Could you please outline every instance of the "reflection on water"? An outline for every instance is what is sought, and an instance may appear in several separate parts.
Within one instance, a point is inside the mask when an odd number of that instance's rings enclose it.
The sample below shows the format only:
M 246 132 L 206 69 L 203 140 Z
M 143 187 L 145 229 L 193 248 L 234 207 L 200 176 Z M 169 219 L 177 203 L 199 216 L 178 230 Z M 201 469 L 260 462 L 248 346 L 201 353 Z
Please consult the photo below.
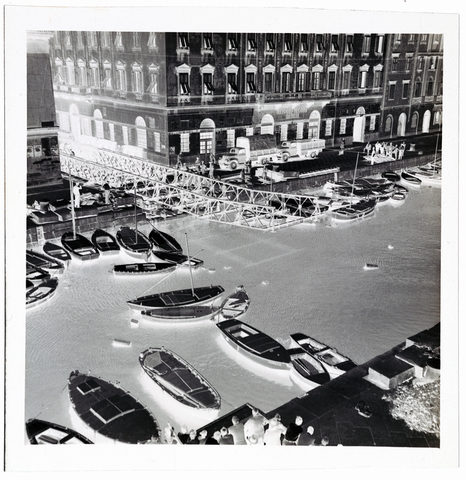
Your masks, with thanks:
M 375 216 L 347 226 L 335 226 L 327 219 L 314 226 L 303 225 L 268 233 L 202 221 L 189 217 L 160 223 L 158 227 L 180 239 L 188 233 L 191 255 L 205 260 L 204 267 L 192 272 L 195 285 L 221 284 L 229 294 L 237 285 L 244 285 L 251 299 L 250 308 L 242 319 L 289 346 L 290 333 L 302 332 L 334 347 L 357 363 L 362 363 L 402 342 L 409 336 L 436 324 L 440 317 L 440 189 L 424 188 L 411 192 L 400 209 L 385 204 L 378 209 Z M 117 380 L 151 410 L 163 426 L 168 421 L 177 427 L 185 423 L 190 429 L 202 426 L 213 418 L 177 405 L 144 375 L 138 361 L 139 353 L 149 347 L 165 346 L 192 364 L 218 391 L 222 398 L 220 416 L 248 401 L 266 412 L 304 392 L 304 387 L 291 380 L 288 372 L 265 367 L 241 355 L 225 342 L 212 321 L 178 325 L 146 320 L 129 309 L 125 301 L 144 294 L 191 287 L 189 270 L 181 267 L 173 273 L 136 278 L 116 277 L 110 272 L 114 263 L 134 262 L 123 251 L 119 254 L 84 263 L 74 260 L 60 278 L 57 293 L 49 302 L 28 311 L 26 322 L 26 362 L 25 419 L 36 416 L 65 425 L 71 424 L 66 384 L 69 373 L 76 368 L 112 381 Z M 128 348 L 114 347 L 114 339 L 132 342 Z M 363 270 L 365 263 L 376 263 L 378 270 Z M 74 419 L 73 425 L 83 432 L 82 426 Z

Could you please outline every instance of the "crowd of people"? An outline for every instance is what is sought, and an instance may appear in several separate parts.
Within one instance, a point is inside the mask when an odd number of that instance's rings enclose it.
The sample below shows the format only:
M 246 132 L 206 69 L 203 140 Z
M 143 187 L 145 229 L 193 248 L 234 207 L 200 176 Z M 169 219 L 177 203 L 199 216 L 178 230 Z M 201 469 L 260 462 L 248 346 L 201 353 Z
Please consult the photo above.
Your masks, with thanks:
M 222 427 L 209 436 L 207 430 L 201 430 L 198 434 L 195 429 L 189 430 L 184 424 L 177 433 L 169 423 L 164 431 L 164 443 L 168 444 L 199 445 L 266 445 L 270 446 L 285 445 L 320 446 L 325 446 L 329 444 L 329 438 L 323 435 L 319 441 L 314 434 L 314 429 L 311 425 L 304 427 L 302 417 L 298 416 L 286 427 L 281 421 L 279 413 L 268 421 L 256 408 L 252 408 L 252 414 L 243 425 L 237 416 L 231 416 L 231 425 Z
M 378 156 L 383 157 L 389 157 L 395 160 L 401 160 L 404 155 L 406 147 L 406 143 L 404 141 L 399 145 L 394 145 L 391 141 L 390 143 L 377 141 L 373 146 L 369 141 L 363 150 L 366 152 L 367 157 L 374 157 Z

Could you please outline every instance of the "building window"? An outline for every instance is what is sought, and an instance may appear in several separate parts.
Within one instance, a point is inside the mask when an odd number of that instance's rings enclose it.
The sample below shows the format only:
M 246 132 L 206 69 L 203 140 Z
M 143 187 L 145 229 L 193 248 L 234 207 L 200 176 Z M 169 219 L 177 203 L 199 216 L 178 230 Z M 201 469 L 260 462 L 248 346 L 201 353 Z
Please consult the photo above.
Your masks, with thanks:
M 394 55 L 391 60 L 391 70 L 393 71 L 397 71 L 398 65 L 398 55 Z
M 91 47 L 96 47 L 97 45 L 97 36 L 96 32 L 92 31 L 87 33 L 88 42 L 88 46 Z
M 238 48 L 238 44 L 237 39 L 235 34 L 229 34 L 228 39 L 228 50 L 236 52 Z
M 181 49 L 187 49 L 189 48 L 188 35 L 187 33 L 179 33 L 178 36 L 178 47 Z
M 158 75 L 156 71 L 154 70 L 149 69 L 149 86 L 147 90 L 150 94 L 158 94 Z
M 339 50 L 338 35 L 332 35 L 332 39 L 331 50 L 332 53 L 337 53 Z
M 395 98 L 395 94 L 396 82 L 390 82 L 389 85 L 389 100 L 394 100 Z
M 402 97 L 403 99 L 407 99 L 409 95 L 409 88 L 410 82 L 408 81 L 403 81 Z
M 297 91 L 300 92 L 308 91 L 309 85 L 309 72 L 299 72 L 298 75 L 298 80 Z
M 434 56 L 433 56 L 431 57 L 430 58 L 430 62 L 429 69 L 434 71 L 437 65 L 437 61 L 438 57 Z
M 180 136 L 180 152 L 183 153 L 187 153 L 190 151 L 189 134 L 190 133 L 182 133 Z
M 382 84 L 382 71 L 380 70 L 375 70 L 374 68 L 374 83 L 373 87 L 376 88 L 380 88 Z
M 433 121 L 433 125 L 437 125 L 441 123 L 440 120 L 441 120 L 441 116 L 440 111 L 436 111 L 434 114 Z
M 122 132 L 123 144 L 125 145 L 129 145 L 129 136 L 128 127 L 126 126 L 122 126 Z
M 376 130 L 375 129 L 376 121 L 376 117 L 375 115 L 371 115 L 370 118 L 369 130 L 372 131 Z
M 137 145 L 139 147 L 145 149 L 147 149 L 147 140 L 146 125 L 145 120 L 141 117 L 137 117 L 135 123 L 136 127 Z
M 364 35 L 363 46 L 363 53 L 367 55 L 368 53 L 369 55 L 370 49 L 371 37 L 366 35 L 365 37 Z
M 291 53 L 292 49 L 292 43 L 291 34 L 288 33 L 284 35 L 284 52 L 287 53 Z
M 67 58 L 66 62 L 67 82 L 68 85 L 74 85 L 76 84 L 75 77 L 75 69 L 73 60 Z
M 275 48 L 274 34 L 267 34 L 266 39 L 266 52 L 274 52 Z
M 250 34 L 247 41 L 247 48 L 248 52 L 255 52 L 257 48 L 257 45 L 256 40 L 254 34 Z
M 200 154 L 207 154 L 212 152 L 213 140 L 212 141 L 213 136 L 213 132 L 211 131 L 201 131 L 200 136 Z
M 327 137 L 332 135 L 332 119 L 327 119 L 325 125 L 325 136 L 327 136 Z
M 345 135 L 346 133 L 346 127 L 347 119 L 345 118 L 341 118 L 340 121 L 340 127 L 339 134 L 341 135 Z
M 424 66 L 424 57 L 420 56 L 418 58 L 417 66 L 417 70 L 423 70 Z
M 300 39 L 300 53 L 308 53 L 308 35 L 306 34 L 301 34 Z
M 95 59 L 90 60 L 91 78 L 91 85 L 97 88 L 100 86 L 100 79 L 98 63 Z
M 142 67 L 140 64 L 136 63 L 132 65 L 132 84 L 133 92 L 136 93 L 143 93 L 143 84 Z
M 406 71 L 411 71 L 413 63 L 413 56 L 411 55 L 407 55 L 405 61 Z
M 328 76 L 328 90 L 334 90 L 335 88 L 336 72 L 334 71 L 329 71 Z
M 111 32 L 103 32 L 102 35 L 102 46 L 105 48 L 110 48 L 111 42 Z
M 324 49 L 323 42 L 323 36 L 322 34 L 318 34 L 316 35 L 315 52 L 318 53 L 322 53 Z
M 161 150 L 161 134 L 158 132 L 153 132 L 154 148 L 155 151 L 160 152 Z
M 141 49 L 140 38 L 140 33 L 138 32 L 133 32 L 132 37 L 133 44 L 132 47 L 133 50 L 139 50 Z
M 79 85 L 83 86 L 87 86 L 87 68 L 85 62 L 81 59 L 78 60 L 79 81 Z
M 252 93 L 256 92 L 255 79 L 255 73 L 251 72 L 248 72 L 246 78 L 247 93 Z
M 299 140 L 303 139 L 304 123 L 302 122 L 298 122 L 297 125 L 297 129 L 296 136 L 297 140 Z
M 118 62 L 116 66 L 117 71 L 116 72 L 116 90 L 123 92 L 127 91 L 126 73 L 125 66 L 122 62 Z
M 441 34 L 434 34 L 433 37 L 432 43 L 432 47 L 431 47 L 433 51 L 439 51 L 440 47 Z
M 268 93 L 273 92 L 273 73 L 270 72 L 266 72 L 264 75 L 264 91 Z
M 367 87 L 368 66 L 366 65 L 360 68 L 359 77 L 359 88 L 364 89 Z
M 444 80 L 440 79 L 437 86 L 437 95 L 439 95 L 439 96 L 443 95 L 443 81 Z
M 212 34 L 210 33 L 205 33 L 203 37 L 203 48 L 206 50 L 211 50 L 213 49 L 212 38 Z
M 426 43 L 427 41 L 428 35 L 426 34 L 421 34 L 420 42 L 422 43 Z
M 346 47 L 346 53 L 352 53 L 353 51 L 353 35 L 349 35 L 347 36 Z
M 117 51 L 122 51 L 124 50 L 122 38 L 122 33 L 120 32 L 116 32 L 116 34 L 114 44 Z
M 402 38 L 402 34 L 395 34 L 394 40 L 396 44 L 397 43 L 401 42 Z
M 316 71 L 312 72 L 312 89 L 315 90 L 320 90 L 321 86 L 321 74 L 319 71 Z
M 230 129 L 228 130 L 227 131 L 227 148 L 230 148 L 235 146 L 235 130 L 231 129 Z
M 213 77 L 212 73 L 203 73 L 203 95 L 212 95 L 214 90 L 213 85 Z
M 112 82 L 111 67 L 109 63 L 105 61 L 104 66 L 104 79 L 102 83 L 103 88 L 111 89 L 112 87 Z
M 147 44 L 149 50 L 155 50 L 157 49 L 156 38 L 156 33 L 154 32 L 150 32 Z
M 384 36 L 382 35 L 378 35 L 377 38 L 375 49 L 375 53 L 379 55 L 383 53 L 384 40 Z
M 288 138 L 288 125 L 286 124 L 282 124 L 281 126 L 280 141 L 286 141 Z
M 102 118 L 102 113 L 98 109 L 94 111 L 94 117 L 96 133 L 96 137 L 100 139 L 104 139 L 104 130 Z
M 71 40 L 71 36 L 70 32 L 65 32 L 64 37 L 64 41 L 65 47 L 71 48 L 72 45 Z
M 432 77 L 429 77 L 428 82 L 427 80 L 426 96 L 432 96 L 433 94 L 433 90 L 434 82 Z
M 236 94 L 238 93 L 237 80 L 237 74 L 235 73 L 228 73 L 227 75 L 228 89 L 228 93 L 231 94 Z
M 388 117 L 387 118 L 385 124 L 385 133 L 391 133 L 392 125 L 392 117 L 390 116 Z
M 181 72 L 180 74 L 179 72 L 179 94 L 182 95 L 189 95 L 190 91 L 189 82 L 189 75 L 190 74 Z
M 291 90 L 291 73 L 289 72 L 282 72 L 282 91 L 283 93 L 290 92 Z
M 417 78 L 415 82 L 415 86 L 414 97 L 421 97 L 422 93 L 422 83 L 420 78 Z
M 76 31 L 76 37 L 77 45 L 79 49 L 82 49 L 84 45 L 83 40 L 83 32 L 78 31 L 77 33 Z
M 418 113 L 416 112 L 414 112 L 411 118 L 411 129 L 417 129 L 418 123 Z
M 114 125 L 113 123 L 109 123 L 108 125 L 109 129 L 110 140 L 113 141 L 115 141 Z
M 344 70 L 343 79 L 343 89 L 349 90 L 350 88 L 351 70 Z

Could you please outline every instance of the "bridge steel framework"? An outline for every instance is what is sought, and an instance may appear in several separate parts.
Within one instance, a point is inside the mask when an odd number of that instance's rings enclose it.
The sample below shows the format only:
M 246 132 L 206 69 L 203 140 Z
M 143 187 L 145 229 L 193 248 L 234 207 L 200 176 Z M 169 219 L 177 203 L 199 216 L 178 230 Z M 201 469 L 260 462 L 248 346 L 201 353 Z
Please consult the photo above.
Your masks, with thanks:
M 69 143 L 60 152 L 61 169 L 65 173 L 97 185 L 109 184 L 112 188 L 121 188 L 133 192 L 136 185 L 136 192 L 146 213 L 152 208 L 165 207 L 180 212 L 184 212 L 201 218 L 234 225 L 271 231 L 305 222 L 310 223 L 315 222 L 322 214 L 317 201 L 317 197 L 255 190 L 203 176 L 195 173 L 153 163 L 141 158 L 122 153 L 95 147 Z

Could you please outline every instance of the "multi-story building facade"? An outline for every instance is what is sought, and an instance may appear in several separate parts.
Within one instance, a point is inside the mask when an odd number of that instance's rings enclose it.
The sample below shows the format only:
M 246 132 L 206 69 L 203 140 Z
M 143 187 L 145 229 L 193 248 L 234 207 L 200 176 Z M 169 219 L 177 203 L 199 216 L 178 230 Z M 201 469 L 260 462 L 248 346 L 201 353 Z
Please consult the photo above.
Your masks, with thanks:
M 37 32 L 28 38 L 27 55 L 27 182 L 28 190 L 32 191 L 37 188 L 62 184 L 58 143 L 58 126 L 56 119 L 48 38 L 50 36 L 45 32 Z
M 240 33 L 193 32 L 52 32 L 51 53 L 56 104 L 61 132 L 77 141 L 124 152 L 164 164 L 173 164 L 179 154 L 189 163 L 199 156 L 221 153 L 234 145 L 236 137 L 260 134 L 274 134 L 277 140 L 323 139 L 327 147 L 338 146 L 343 138 L 346 145 L 429 131 L 440 125 L 443 39 L 437 35 L 402 36 L 386 34 Z M 412 71 L 394 69 L 394 58 L 407 59 L 412 63 Z M 421 71 L 418 67 L 420 58 L 424 63 Z M 422 95 L 416 89 L 419 81 Z
M 385 65 L 386 75 L 384 96 L 382 104 L 382 126 L 381 135 L 387 137 L 401 137 L 440 130 L 442 121 L 443 69 L 443 35 L 437 34 L 392 34 L 386 36 L 387 42 L 386 46 Z

